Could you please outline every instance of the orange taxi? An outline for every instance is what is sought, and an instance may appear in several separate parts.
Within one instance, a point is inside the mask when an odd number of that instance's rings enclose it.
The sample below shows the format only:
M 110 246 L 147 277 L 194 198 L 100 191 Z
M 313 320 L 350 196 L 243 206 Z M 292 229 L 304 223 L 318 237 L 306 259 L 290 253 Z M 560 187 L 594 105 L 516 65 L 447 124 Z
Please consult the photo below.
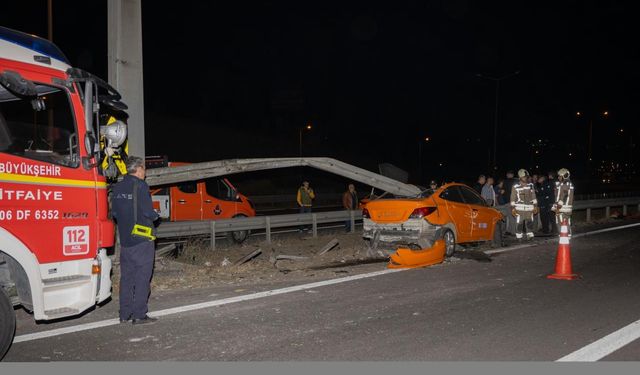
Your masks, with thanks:
M 451 256 L 455 250 L 456 244 L 487 241 L 491 241 L 494 246 L 501 246 L 502 242 L 501 224 L 504 216 L 497 210 L 488 206 L 484 199 L 468 186 L 458 183 L 448 183 L 434 190 L 425 190 L 419 198 L 403 199 L 378 199 L 367 202 L 363 208 L 363 237 L 374 248 L 380 247 L 395 250 L 398 246 L 416 250 L 429 248 L 439 239 L 445 240 L 445 256 Z

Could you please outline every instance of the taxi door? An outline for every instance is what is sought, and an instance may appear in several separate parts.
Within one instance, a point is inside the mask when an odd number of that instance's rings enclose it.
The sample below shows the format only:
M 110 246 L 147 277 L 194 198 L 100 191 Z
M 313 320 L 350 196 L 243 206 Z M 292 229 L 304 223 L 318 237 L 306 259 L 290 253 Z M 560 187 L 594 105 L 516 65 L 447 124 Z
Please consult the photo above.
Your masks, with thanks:
M 493 219 L 491 212 L 484 199 L 473 190 L 465 186 L 459 186 L 461 192 L 466 202 L 471 207 L 471 241 L 480 241 L 492 239 L 491 229 L 494 227 L 492 223 Z
M 457 232 L 456 242 L 467 242 L 471 236 L 472 224 L 472 212 L 470 207 L 463 198 L 458 186 L 454 185 L 444 190 L 439 197 L 446 201 L 447 211 L 451 220 L 455 224 Z

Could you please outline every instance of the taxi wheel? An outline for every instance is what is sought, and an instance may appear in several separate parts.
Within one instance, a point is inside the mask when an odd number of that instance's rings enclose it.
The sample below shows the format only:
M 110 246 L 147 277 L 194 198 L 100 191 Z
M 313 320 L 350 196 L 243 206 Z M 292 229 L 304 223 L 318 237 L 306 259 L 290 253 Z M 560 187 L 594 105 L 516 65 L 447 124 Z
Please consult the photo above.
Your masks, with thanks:
M 456 246 L 455 240 L 455 236 L 451 230 L 447 229 L 448 230 L 445 230 L 442 237 L 445 243 L 445 257 L 451 257 L 453 254 L 455 250 Z
M 491 247 L 496 248 L 505 246 L 504 245 L 504 244 L 502 232 L 502 228 L 504 223 L 501 220 L 494 225 L 493 237 L 491 243 Z

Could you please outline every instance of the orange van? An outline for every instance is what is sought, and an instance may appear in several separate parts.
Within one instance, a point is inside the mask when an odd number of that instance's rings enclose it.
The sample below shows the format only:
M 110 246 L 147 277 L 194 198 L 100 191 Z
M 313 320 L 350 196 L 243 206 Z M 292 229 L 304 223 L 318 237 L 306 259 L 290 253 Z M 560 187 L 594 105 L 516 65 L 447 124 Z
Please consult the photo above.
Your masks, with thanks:
M 238 192 L 227 178 L 211 178 L 201 181 L 193 181 L 183 182 L 176 185 L 151 189 L 153 206 L 162 219 L 173 221 L 206 220 L 213 220 L 240 217 L 252 217 L 256 215 L 253 203 L 244 195 Z M 147 168 L 155 168 L 165 166 L 173 167 L 191 164 L 180 162 L 167 162 L 165 158 L 159 157 L 146 157 Z M 249 231 L 238 231 L 231 234 L 232 239 L 239 243 L 244 241 L 249 235 Z

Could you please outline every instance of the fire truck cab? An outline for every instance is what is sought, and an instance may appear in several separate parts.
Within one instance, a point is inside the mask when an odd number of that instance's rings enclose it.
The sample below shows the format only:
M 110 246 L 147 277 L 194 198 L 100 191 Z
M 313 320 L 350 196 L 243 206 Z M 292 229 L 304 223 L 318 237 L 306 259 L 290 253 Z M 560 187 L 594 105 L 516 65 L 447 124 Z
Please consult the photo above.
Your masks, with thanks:
M 106 250 L 114 245 L 114 226 L 109 216 L 107 179 L 99 167 L 102 155 L 100 147 L 101 135 L 100 118 L 107 111 L 117 112 L 126 109 L 117 92 L 104 81 L 80 69 L 72 68 L 63 53 L 52 42 L 0 26 L 0 359 L 7 352 L 15 333 L 15 306 L 21 306 L 33 315 L 34 319 L 45 321 L 78 315 L 111 296 L 111 262 Z M 127 131 L 124 123 L 119 123 L 117 134 Z M 119 146 L 109 140 L 109 147 Z

